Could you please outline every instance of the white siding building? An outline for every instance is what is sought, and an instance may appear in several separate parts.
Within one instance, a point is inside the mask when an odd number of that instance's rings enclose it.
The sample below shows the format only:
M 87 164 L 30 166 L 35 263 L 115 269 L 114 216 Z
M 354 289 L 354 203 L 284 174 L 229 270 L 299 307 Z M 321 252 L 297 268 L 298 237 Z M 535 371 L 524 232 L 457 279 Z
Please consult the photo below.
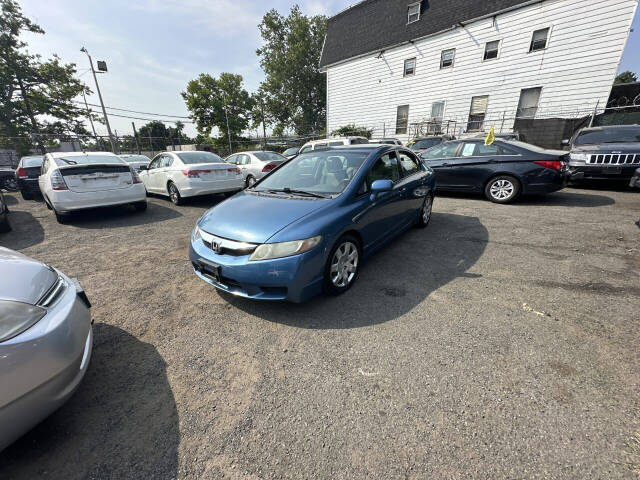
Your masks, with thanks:
M 486 130 L 493 125 L 497 131 L 511 131 L 515 118 L 567 117 L 585 115 L 597 106 L 606 106 L 639 0 L 547 0 L 531 2 L 500 0 L 432 0 L 420 2 L 409 0 L 365 0 L 329 19 L 321 65 L 327 76 L 327 132 L 349 123 L 374 129 L 374 137 L 393 136 L 405 141 L 417 131 L 417 126 L 433 120 L 451 133 Z M 416 20 L 416 4 L 420 14 Z

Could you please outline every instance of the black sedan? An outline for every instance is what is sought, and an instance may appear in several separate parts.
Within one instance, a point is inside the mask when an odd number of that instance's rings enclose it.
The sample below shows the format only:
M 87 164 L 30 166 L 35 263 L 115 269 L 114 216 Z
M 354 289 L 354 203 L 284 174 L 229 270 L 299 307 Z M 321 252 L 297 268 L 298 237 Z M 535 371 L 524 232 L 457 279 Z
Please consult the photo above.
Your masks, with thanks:
M 496 140 L 492 145 L 485 145 L 484 140 L 478 139 L 467 139 L 447 142 L 424 151 L 420 156 L 426 165 L 432 168 L 436 174 L 437 190 L 444 191 L 475 192 L 482 193 L 490 200 L 497 203 L 510 203 L 523 194 L 541 194 L 550 193 L 561 189 L 567 184 L 569 177 L 567 166 L 567 153 L 562 151 L 546 150 L 536 146 L 517 141 Z
M 0 233 L 11 231 L 11 227 L 8 220 L 8 208 L 5 202 L 2 192 L 0 190 Z
M 38 181 L 44 156 L 26 156 L 21 158 L 15 173 L 17 185 L 24 200 L 29 200 L 36 196 L 40 196 L 40 190 Z

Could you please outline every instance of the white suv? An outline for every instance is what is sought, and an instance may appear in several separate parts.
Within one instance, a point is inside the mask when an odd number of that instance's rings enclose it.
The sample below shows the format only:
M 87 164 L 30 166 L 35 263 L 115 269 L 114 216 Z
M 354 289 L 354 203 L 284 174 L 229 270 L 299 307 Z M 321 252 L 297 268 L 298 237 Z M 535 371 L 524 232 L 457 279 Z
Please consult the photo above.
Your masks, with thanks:
M 139 211 L 145 210 L 147 206 L 145 189 L 138 175 L 124 160 L 109 152 L 58 152 L 45 154 L 39 178 L 39 184 L 46 206 L 53 210 L 59 223 L 64 223 L 65 215 L 74 211 L 91 208 L 116 205 L 131 204 Z
M 315 150 L 325 149 L 329 147 L 360 144 L 368 144 L 369 140 L 365 137 L 358 137 L 355 136 L 351 137 L 336 137 L 327 139 L 312 141 L 305 143 L 299 151 L 298 154 L 306 153 Z

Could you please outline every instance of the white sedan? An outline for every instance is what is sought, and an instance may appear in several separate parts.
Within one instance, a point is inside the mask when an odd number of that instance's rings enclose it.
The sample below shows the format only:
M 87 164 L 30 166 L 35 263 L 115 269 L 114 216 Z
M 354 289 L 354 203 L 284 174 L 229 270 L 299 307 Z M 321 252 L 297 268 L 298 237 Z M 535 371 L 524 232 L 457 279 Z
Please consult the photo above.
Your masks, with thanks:
M 44 157 L 38 182 L 45 202 L 48 208 L 53 210 L 59 223 L 64 223 L 67 214 L 78 210 L 108 206 L 130 204 L 140 211 L 145 210 L 147 205 L 144 187 L 138 175 L 124 160 L 109 152 L 48 152 Z
M 246 187 L 252 186 L 258 180 L 281 164 L 287 161 L 287 158 L 275 152 L 269 151 L 247 151 L 231 155 L 225 159 L 225 161 L 238 166 L 242 172 L 243 179 Z
M 210 152 L 198 151 L 182 151 L 180 152 L 166 152 L 158 154 L 151 162 L 147 168 L 142 167 L 140 176 L 148 193 L 158 194 L 168 196 L 174 204 L 180 205 L 185 197 L 218 193 L 223 193 L 239 191 L 244 187 L 243 177 L 240 169 L 225 162 L 218 156 Z

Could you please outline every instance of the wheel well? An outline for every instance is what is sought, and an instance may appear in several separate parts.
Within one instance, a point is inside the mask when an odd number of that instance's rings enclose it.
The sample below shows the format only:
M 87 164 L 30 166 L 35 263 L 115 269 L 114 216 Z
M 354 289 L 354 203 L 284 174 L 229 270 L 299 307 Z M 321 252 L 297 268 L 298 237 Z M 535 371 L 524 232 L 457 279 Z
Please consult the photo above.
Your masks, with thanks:
M 364 247 L 363 240 L 361 234 L 356 230 L 349 230 L 344 232 L 343 232 L 341 236 L 348 235 L 355 237 L 358 241 L 362 250 Z
M 169 185 L 175 183 L 171 180 L 167 180 L 166 187 L 168 193 L 169 187 Z

